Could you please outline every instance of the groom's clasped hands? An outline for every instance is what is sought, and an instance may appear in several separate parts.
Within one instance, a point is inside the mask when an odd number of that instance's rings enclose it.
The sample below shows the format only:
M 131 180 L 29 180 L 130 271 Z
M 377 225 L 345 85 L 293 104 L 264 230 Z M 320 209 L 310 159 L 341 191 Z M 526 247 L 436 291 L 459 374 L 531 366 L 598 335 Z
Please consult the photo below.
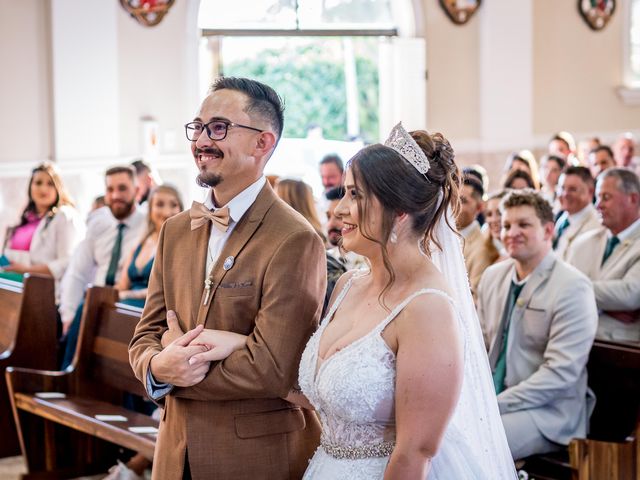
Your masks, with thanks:
M 158 380 L 181 387 L 192 386 L 202 381 L 208 372 L 211 362 L 222 360 L 246 343 L 246 337 L 236 333 L 218 330 L 205 329 L 201 324 L 185 333 L 180 326 L 177 315 L 171 309 L 167 313 L 167 324 L 168 328 L 164 333 L 161 340 L 163 350 L 152 359 L 152 370 L 154 377 Z

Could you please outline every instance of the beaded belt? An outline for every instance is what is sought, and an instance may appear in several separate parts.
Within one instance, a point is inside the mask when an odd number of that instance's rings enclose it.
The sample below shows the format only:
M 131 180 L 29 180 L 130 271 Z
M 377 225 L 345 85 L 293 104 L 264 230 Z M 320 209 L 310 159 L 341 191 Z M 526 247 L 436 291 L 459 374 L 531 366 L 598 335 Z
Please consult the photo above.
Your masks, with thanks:
M 372 445 L 351 446 L 333 445 L 322 441 L 321 446 L 326 453 L 337 459 L 350 459 L 352 460 L 390 456 L 395 446 L 395 442 L 384 442 Z

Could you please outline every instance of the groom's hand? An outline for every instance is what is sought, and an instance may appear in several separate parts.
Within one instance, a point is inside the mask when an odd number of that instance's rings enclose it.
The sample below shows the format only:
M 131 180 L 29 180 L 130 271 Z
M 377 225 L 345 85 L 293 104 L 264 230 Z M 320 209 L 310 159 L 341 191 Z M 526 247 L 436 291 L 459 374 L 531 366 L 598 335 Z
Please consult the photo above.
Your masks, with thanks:
M 172 310 L 167 311 L 167 317 L 166 319 L 168 328 L 163 334 L 161 340 L 161 344 L 163 348 L 166 348 L 169 344 L 177 339 L 184 334 L 184 333 L 179 324 L 177 314 Z
M 197 327 L 174 340 L 170 343 L 159 353 L 152 358 L 150 364 L 151 373 L 158 382 L 171 384 L 180 387 L 189 387 L 200 383 L 206 375 L 210 366 L 209 362 L 192 365 L 189 362 L 192 356 L 207 351 L 207 347 L 203 345 L 197 345 L 189 346 L 190 342 L 196 338 L 203 330 L 203 325 L 198 325 Z

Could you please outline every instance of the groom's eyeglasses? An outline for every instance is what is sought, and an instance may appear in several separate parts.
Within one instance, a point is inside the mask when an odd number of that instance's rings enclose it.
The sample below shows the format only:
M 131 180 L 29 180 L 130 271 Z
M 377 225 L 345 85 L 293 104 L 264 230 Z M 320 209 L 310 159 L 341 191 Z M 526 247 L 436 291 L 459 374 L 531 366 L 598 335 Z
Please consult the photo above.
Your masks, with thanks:
M 185 124 L 185 130 L 186 136 L 189 141 L 196 141 L 205 129 L 209 138 L 209 139 L 216 141 L 220 141 L 226 138 L 229 128 L 243 128 L 263 133 L 264 130 L 224 120 L 214 120 L 206 124 L 200 121 L 196 121 Z

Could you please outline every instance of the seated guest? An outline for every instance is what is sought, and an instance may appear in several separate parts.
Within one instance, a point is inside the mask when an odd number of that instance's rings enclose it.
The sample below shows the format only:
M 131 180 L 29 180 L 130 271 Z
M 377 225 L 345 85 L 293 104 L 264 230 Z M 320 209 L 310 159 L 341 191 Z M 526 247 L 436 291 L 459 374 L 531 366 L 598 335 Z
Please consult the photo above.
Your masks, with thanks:
M 83 296 L 88 284 L 100 286 L 114 286 L 119 278 L 124 263 L 123 252 L 131 252 L 139 240 L 145 227 L 145 214 L 136 207 L 136 191 L 135 170 L 129 166 L 119 166 L 108 169 L 105 175 L 106 190 L 105 199 L 107 206 L 97 211 L 90 220 L 85 238 L 76 249 L 61 284 L 61 297 L 59 309 L 63 327 L 63 332 L 67 337 L 67 342 L 63 368 L 72 362 L 82 311 Z
M 534 181 L 531 177 L 526 171 L 522 170 L 512 170 L 506 177 L 503 183 L 503 188 L 508 189 L 518 190 L 527 189 L 536 189 Z
M 489 187 L 489 179 L 486 170 L 482 166 L 478 165 L 474 165 L 469 167 L 464 167 L 462 170 L 464 176 L 470 175 L 476 178 L 482 184 L 483 188 L 483 192 L 487 192 Z M 484 227 L 485 221 L 484 212 L 480 212 L 476 217 L 481 227 Z M 486 193 L 483 197 L 483 201 L 486 200 Z
M 601 216 L 602 227 L 583 234 L 575 240 L 568 254 L 568 261 L 584 273 L 592 280 L 597 305 L 600 312 L 597 337 L 609 340 L 640 342 L 640 183 L 637 175 L 629 169 L 615 167 L 605 170 L 597 180 L 597 207 Z
M 484 191 L 481 183 L 473 175 L 466 175 L 463 179 L 463 184 L 460 191 L 460 208 L 456 220 L 456 225 L 458 230 L 464 239 L 463 253 L 468 274 L 471 289 L 474 293 L 478 283 L 483 272 L 490 263 L 484 252 L 485 248 L 485 240 L 481 232 L 480 225 L 476 218 L 479 213 L 483 211 L 484 206 L 483 201 Z
M 540 189 L 540 183 L 537 162 L 533 153 L 528 150 L 522 150 L 516 153 L 512 153 L 508 158 L 504 166 L 505 180 L 511 172 L 518 170 L 526 172 L 529 176 L 534 186 L 530 188 Z
M 317 213 L 314 201 L 313 194 L 311 187 L 301 180 L 287 179 L 282 179 L 277 182 L 275 190 L 277 195 L 281 199 L 304 217 L 314 229 L 324 242 L 326 241 Z
M 304 182 L 299 180 L 285 179 L 279 181 L 276 186 L 276 192 L 279 197 L 300 214 L 309 222 L 323 242 L 326 243 L 326 239 L 321 229 L 319 219 L 317 218 L 312 191 L 311 187 Z M 327 255 L 327 288 L 325 294 L 323 309 L 323 315 L 326 310 L 328 303 L 336 283 L 342 274 L 346 273 L 346 269 L 343 263 L 330 255 Z
M 540 190 L 546 200 L 547 200 L 554 206 L 556 201 L 558 181 L 566 165 L 564 158 L 557 155 L 545 155 L 541 161 L 540 169 L 542 185 Z
M 149 164 L 148 164 L 141 159 L 137 159 L 130 164 L 135 168 L 136 174 L 136 180 L 138 188 L 138 192 L 136 196 L 136 201 L 140 204 L 147 202 L 151 190 L 156 187 L 160 183 L 156 179 Z
M 629 131 L 619 137 L 614 145 L 615 153 L 615 159 L 618 166 L 621 167 L 634 168 L 639 159 L 634 157 L 635 151 L 635 141 L 633 135 Z
M 598 213 L 592 203 L 595 187 L 593 178 L 590 172 L 586 167 L 572 166 L 565 170 L 559 181 L 559 200 L 563 212 L 556 221 L 553 245 L 554 250 L 559 258 L 566 260 L 566 254 L 569 247 L 576 237 L 581 234 L 600 227 L 600 221 Z
M 575 155 L 576 153 L 576 145 L 574 137 L 568 132 L 562 131 L 555 134 L 550 140 L 548 146 L 548 153 L 554 155 L 562 156 L 566 161 L 568 165 L 575 165 L 579 164 L 578 160 Z
M 580 165 L 586 166 L 589 164 L 588 157 L 589 153 L 600 146 L 601 146 L 601 140 L 597 137 L 592 137 L 582 140 L 578 143 L 577 152 L 577 156 Z
M 489 356 L 499 408 L 513 457 L 519 459 L 535 454 L 553 451 L 570 442 L 572 438 L 586 436 L 589 414 L 586 364 L 597 326 L 597 311 L 590 281 L 586 276 L 555 256 L 551 248 L 554 227 L 552 207 L 538 192 L 527 190 L 509 192 L 502 201 L 502 239 L 510 258 L 487 268 L 479 284 L 477 299 L 479 318 L 489 345 Z
M 507 258 L 507 254 L 501 240 L 501 231 L 502 227 L 500 205 L 502 199 L 508 193 L 507 190 L 502 190 L 490 194 L 485 204 L 484 212 L 486 217 L 486 228 L 483 232 L 485 239 L 485 248 L 487 256 L 491 264 L 498 262 Z
M 2 253 L 10 263 L 3 268 L 5 272 L 12 272 L 16 274 L 35 273 L 51 276 L 55 279 L 56 301 L 59 301 L 59 285 L 70 260 L 73 250 L 81 239 L 84 228 L 72 201 L 65 188 L 57 169 L 53 163 L 46 161 L 32 170 L 28 188 L 28 202 L 20 217 L 19 223 L 8 229 L 3 245 Z
M 344 171 L 344 165 L 342 160 L 339 155 L 334 153 L 323 156 L 319 166 L 322 184 L 325 192 L 333 188 L 341 185 Z
M 614 158 L 612 149 L 606 145 L 602 145 L 597 147 L 588 154 L 588 162 L 589 168 L 594 179 L 596 179 L 606 169 L 615 167 L 616 165 Z
M 143 308 L 146 297 L 149 278 L 155 255 L 158 240 L 161 227 L 167 219 L 179 213 L 184 209 L 180 195 L 175 187 L 168 185 L 162 185 L 153 189 L 147 199 L 149 205 L 147 215 L 147 229 L 139 245 L 127 255 L 122 274 L 116 286 L 119 292 L 119 298 L 123 303 Z
M 326 214 L 327 221 L 325 227 L 327 231 L 328 245 L 327 255 L 331 256 L 345 265 L 347 271 L 357 269 L 369 269 L 365 258 L 353 252 L 342 250 L 340 246 L 342 236 L 343 220 L 336 214 L 335 209 L 345 193 L 344 187 L 333 187 L 324 194 L 328 202 Z

